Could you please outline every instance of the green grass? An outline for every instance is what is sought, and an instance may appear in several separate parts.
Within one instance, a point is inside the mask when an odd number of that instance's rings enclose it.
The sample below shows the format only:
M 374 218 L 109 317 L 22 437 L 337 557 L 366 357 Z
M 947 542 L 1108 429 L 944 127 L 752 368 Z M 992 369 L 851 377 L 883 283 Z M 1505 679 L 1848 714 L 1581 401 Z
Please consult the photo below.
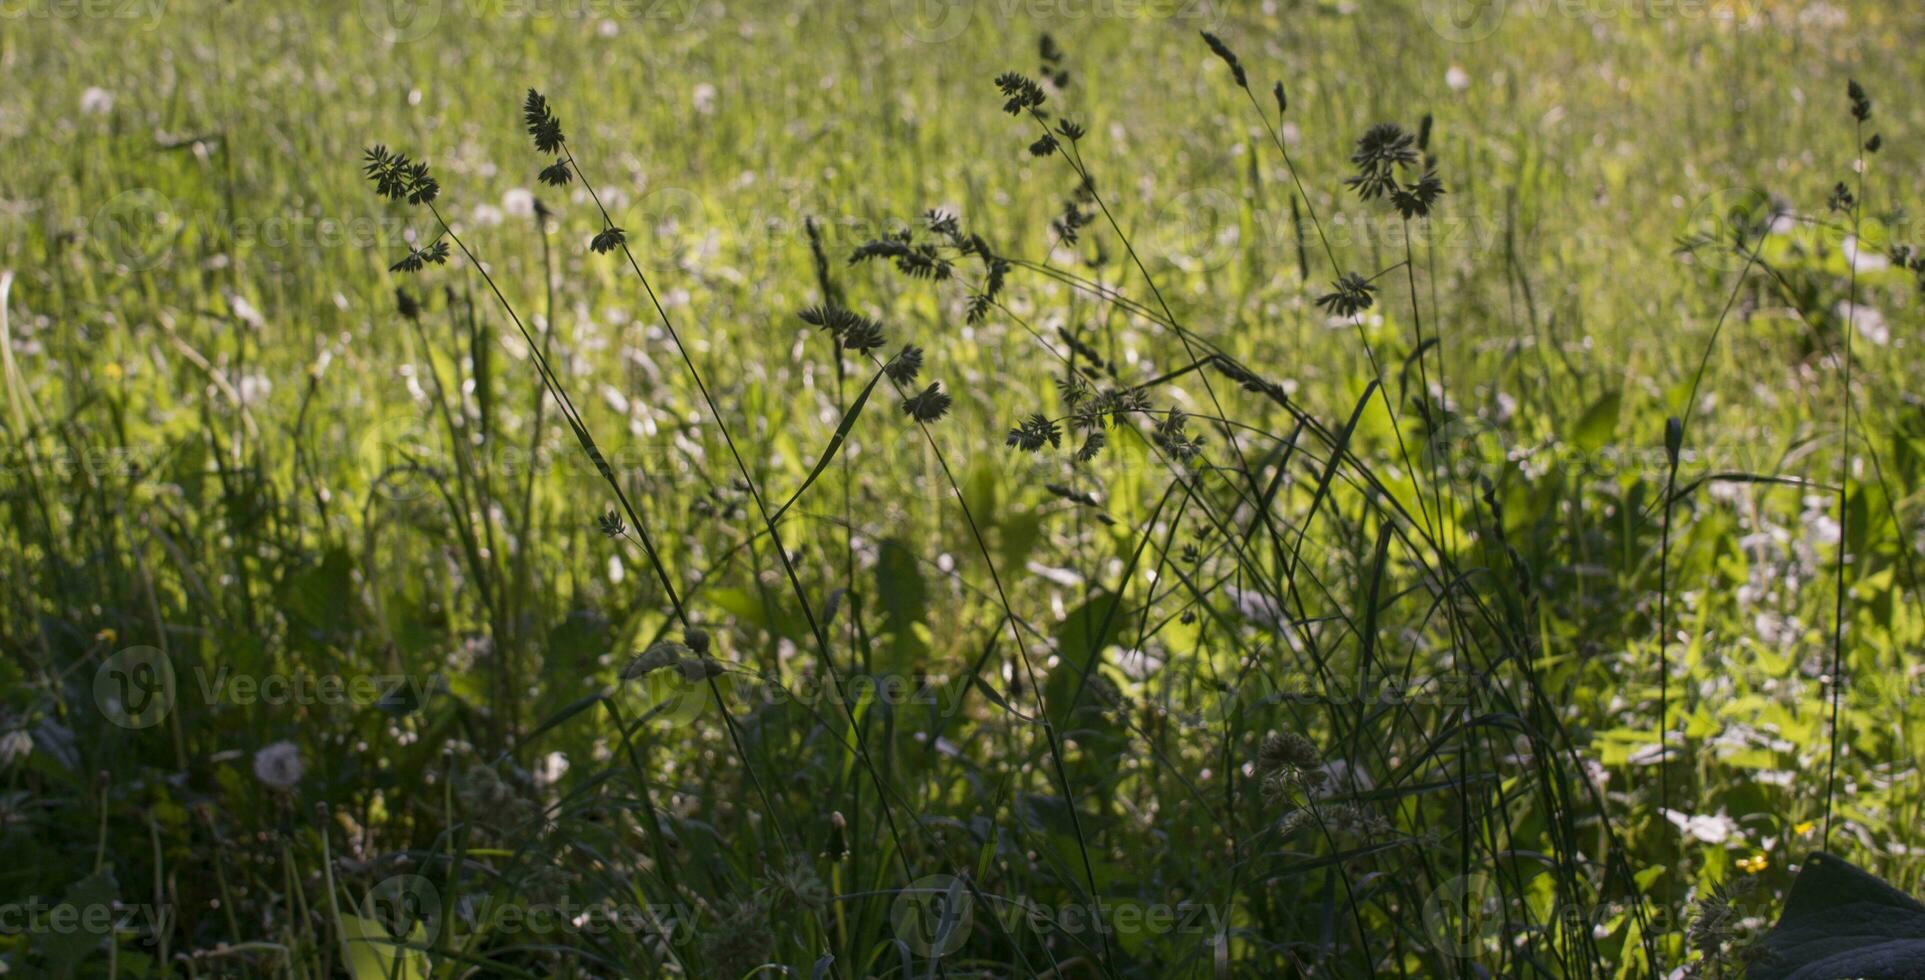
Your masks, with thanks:
M 765 963 L 820 976 L 1651 976 L 1650 965 L 1737 976 L 1685 931 L 1703 904 L 1737 887 L 1735 942 L 1772 922 L 1796 867 L 1820 847 L 1920 891 L 1919 526 L 1925 471 L 1913 273 L 1846 261 L 1853 226 L 1872 250 L 1915 243 L 1920 23 L 1878 4 L 1512 5 L 1491 37 L 1452 42 L 1435 5 L 962 5 L 942 20 L 910 3 L 519 6 L 442 1 L 391 42 L 362 6 L 180 2 L 108 16 L 28 5 L 0 20 L 0 269 L 12 272 L 0 423 L 0 836 L 0 961 L 16 976 L 742 975 Z M 1419 222 L 1345 189 L 1354 142 L 1373 123 L 1429 117 L 1442 203 Z M 544 188 L 518 109 L 529 87 L 541 89 L 720 412 L 710 410 L 627 259 L 587 248 L 603 221 L 580 183 Z M 926 242 L 938 208 L 1014 264 L 986 317 L 967 317 L 985 262 L 944 249 L 956 275 L 919 280 L 850 253 L 901 229 Z M 1058 384 L 1074 369 L 1146 394 L 1090 463 L 1072 461 L 1081 430 L 1034 454 L 1003 445 L 1025 416 L 1073 414 Z M 462 255 L 413 275 L 387 268 L 440 230 L 427 211 L 379 200 L 360 168 L 374 143 L 431 163 L 443 213 L 502 294 Z M 1033 157 L 1036 121 L 1003 113 L 997 74 L 1037 71 L 1045 31 L 1071 72 L 1042 107 L 1088 129 L 1065 153 Z M 880 368 L 797 315 L 832 299 L 926 352 L 918 380 L 864 389 Z M 1845 336 L 1853 338 L 1843 687 L 1832 727 L 1834 580 Z M 721 674 L 621 676 L 654 643 L 693 643 L 638 539 L 645 532 Z M 527 327 L 626 499 L 586 457 L 502 300 Z M 1379 290 L 1359 323 L 1333 319 L 1315 301 L 1353 270 Z M 1300 734 L 1332 772 L 1265 762 L 1266 733 Z M 1084 169 L 1098 194 L 1075 246 L 1052 232 Z M 402 955 L 377 921 L 408 897 L 429 914 Z M 898 403 L 936 380 L 955 404 L 924 429 Z M 1197 33 L 1219 33 L 1249 73 L 1256 109 Z M 172 692 L 132 723 L 116 704 L 172 672 Z M 60 904 L 115 912 L 119 928 L 51 924 Z M 1861 136 L 1844 95 L 1855 77 L 1876 104 Z M 944 890 L 971 915 L 959 931 L 929 921 Z M 1686 422 L 1675 478 L 1664 445 L 1671 416 Z M 1859 189 L 1855 144 L 1879 131 Z M 1859 203 L 1827 211 L 1841 180 Z

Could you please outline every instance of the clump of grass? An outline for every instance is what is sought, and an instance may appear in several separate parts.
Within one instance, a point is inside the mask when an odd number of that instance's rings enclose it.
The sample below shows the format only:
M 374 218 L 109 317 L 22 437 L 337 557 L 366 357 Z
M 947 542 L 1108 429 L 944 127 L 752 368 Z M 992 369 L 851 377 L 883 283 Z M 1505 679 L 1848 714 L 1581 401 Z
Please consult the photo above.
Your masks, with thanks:
M 1396 97 L 1397 72 L 1371 80 L 1383 116 L 1352 117 L 1344 75 L 1262 84 L 1265 59 L 1238 57 L 1239 17 L 1192 53 L 1254 116 L 1212 128 L 1129 117 L 1044 35 L 1029 74 L 1010 72 L 939 120 L 1019 125 L 965 169 L 965 211 L 937 210 L 842 241 L 856 221 L 802 220 L 804 239 L 718 228 L 702 253 L 669 260 L 662 229 L 636 216 L 625 167 L 530 90 L 514 123 L 464 133 L 450 170 L 380 147 L 360 163 L 384 208 L 421 225 L 384 241 L 363 282 L 286 263 L 265 276 L 220 228 L 181 237 L 192 262 L 109 281 L 63 235 L 54 194 L 25 305 L 0 314 L 9 357 L 67 363 L 44 373 L 6 369 L 0 822 L 12 841 L 26 827 L 21 893 L 72 884 L 72 901 L 147 902 L 179 913 L 98 939 L 110 972 L 310 975 L 1714 975 L 1740 970 L 1737 911 L 1723 887 L 1773 884 L 1785 857 L 1809 845 L 1817 781 L 1768 781 L 1718 754 L 1745 726 L 1770 746 L 1828 744 L 1825 837 L 1904 841 L 1918 796 L 1902 776 L 1908 719 L 1854 705 L 1914 630 L 1908 525 L 1920 437 L 1882 373 L 1853 366 L 1860 300 L 1925 279 L 1925 257 L 1895 242 L 1897 269 L 1837 266 L 1835 250 L 1786 248 L 1781 221 L 1824 221 L 1875 238 L 1888 215 L 1867 198 L 1870 96 L 1848 85 L 1858 180 L 1834 186 L 1831 218 L 1798 216 L 1776 202 L 1699 247 L 1740 256 L 1683 403 L 1668 406 L 1661 470 L 1606 470 L 1597 460 L 1641 402 L 1686 390 L 1660 363 L 1602 372 L 1564 339 L 1650 305 L 1693 310 L 1694 292 L 1596 308 L 1583 254 L 1532 251 L 1582 222 L 1504 213 L 1503 242 L 1474 252 L 1429 244 L 1431 227 L 1505 208 L 1537 211 L 1578 167 L 1489 166 L 1503 128 Z M 1836 486 L 1791 474 L 1812 443 L 1803 433 L 1780 473 L 1703 466 L 1730 419 L 1697 413 L 1713 347 L 1729 319 L 1748 359 L 1798 345 L 1813 379 L 1838 379 L 1841 452 Z M 152 643 L 181 672 L 305 668 L 359 675 L 431 667 L 425 698 L 285 709 L 191 702 L 147 733 L 116 729 L 88 709 L 94 670 L 128 643 Z M 771 155 L 792 209 L 855 189 L 850 211 L 903 207 L 939 191 L 883 185 L 850 149 L 915 124 L 915 150 L 965 144 L 911 112 L 924 78 L 847 111 L 842 124 Z M 1818 495 L 1812 519 L 1832 514 L 1841 528 L 1829 569 L 1817 560 L 1754 589 L 1820 638 L 1831 598 L 1830 648 L 1758 654 L 1796 665 L 1758 685 L 1713 641 L 1768 603 L 1726 597 L 1732 568 L 1765 564 L 1784 488 Z M 1238 147 L 1248 176 L 1233 208 L 1245 232 L 1288 196 L 1291 233 L 1249 244 L 1235 263 L 1195 274 L 1187 257 L 1158 255 L 1157 181 L 1222 167 L 1204 149 Z M 287 365 L 240 299 L 288 287 L 274 323 L 314 315 L 292 425 L 258 398 L 257 359 Z M 144 165 L 246 202 L 271 175 L 234 131 Z M 491 130 L 540 158 L 526 172 L 553 206 L 498 226 L 473 160 Z M 341 460 L 387 366 L 406 379 L 409 437 Z M 915 902 L 934 891 L 973 910 L 973 927 L 939 952 L 904 930 Z M 94 443 L 167 433 L 154 473 L 61 467 Z M 1481 933 L 1447 937 L 1429 920 L 1457 897 L 1487 899 Z M 1454 455 L 1450 433 L 1465 422 L 1504 425 L 1494 461 Z M 28 935 L 7 949 L 6 966 L 57 966 L 59 943 Z M 572 911 L 531 936 L 503 925 L 502 910 Z M 388 918 L 369 899 L 430 885 L 429 903 Z M 1335 234 L 1381 217 L 1403 240 L 1389 248 Z M 647 132 L 682 100 L 596 121 Z M 55 326 L 102 309 L 128 320 L 63 339 Z M 1689 928 L 1667 930 L 1648 913 L 1697 896 Z M 651 181 L 696 158 L 643 154 Z M 597 915 L 644 912 L 616 933 L 586 927 Z M 1604 195 L 1649 204 L 1661 177 Z M 699 130 L 721 153 L 735 117 Z M 1656 583 L 1656 691 L 1646 681 Z M 500 466 L 500 446 L 526 449 L 525 471 Z M 1143 911 L 1177 915 L 1167 930 L 1137 927 Z M 1743 393 L 1728 377 L 1712 389 L 1727 408 Z

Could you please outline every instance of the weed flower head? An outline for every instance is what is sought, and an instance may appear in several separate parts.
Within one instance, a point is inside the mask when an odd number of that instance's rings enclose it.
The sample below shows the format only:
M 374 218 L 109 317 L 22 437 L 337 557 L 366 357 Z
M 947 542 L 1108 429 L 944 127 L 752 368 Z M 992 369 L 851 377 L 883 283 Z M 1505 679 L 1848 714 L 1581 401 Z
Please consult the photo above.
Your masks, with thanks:
M 305 766 L 298 747 L 293 742 L 283 740 L 263 747 L 255 754 L 252 765 L 256 778 L 267 787 L 278 792 L 288 792 L 298 785 L 305 772 Z

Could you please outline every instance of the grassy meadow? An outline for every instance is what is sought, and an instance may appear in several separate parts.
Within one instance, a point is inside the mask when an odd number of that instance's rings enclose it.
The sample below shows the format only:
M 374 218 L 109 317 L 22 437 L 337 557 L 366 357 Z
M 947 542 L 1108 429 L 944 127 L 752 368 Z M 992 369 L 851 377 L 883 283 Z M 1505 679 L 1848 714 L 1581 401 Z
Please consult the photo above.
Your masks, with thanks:
M 0 0 L 0 975 L 26 977 L 1772 977 L 1841 975 L 1768 936 L 1800 871 L 1822 850 L 1913 895 L 1925 890 L 1925 609 L 1925 415 L 1919 325 L 1925 19 L 1901 5 L 1750 0 L 875 0 L 255 0 Z M 1925 910 L 1893 934 L 1925 941 Z

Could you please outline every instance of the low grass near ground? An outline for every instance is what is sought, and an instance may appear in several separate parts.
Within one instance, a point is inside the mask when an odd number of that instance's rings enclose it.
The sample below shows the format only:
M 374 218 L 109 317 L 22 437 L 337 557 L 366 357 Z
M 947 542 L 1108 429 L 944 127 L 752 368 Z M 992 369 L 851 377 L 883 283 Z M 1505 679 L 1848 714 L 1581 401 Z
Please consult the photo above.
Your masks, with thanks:
M 1916 197 L 1925 21 L 1873 3 L 755 3 L 438 0 L 324 5 L 142 0 L 114 5 L 23 3 L 0 9 L 0 514 L 0 971 L 22 976 L 1571 976 L 1742 975 L 1799 867 L 1822 848 L 1919 892 L 1922 476 Z

